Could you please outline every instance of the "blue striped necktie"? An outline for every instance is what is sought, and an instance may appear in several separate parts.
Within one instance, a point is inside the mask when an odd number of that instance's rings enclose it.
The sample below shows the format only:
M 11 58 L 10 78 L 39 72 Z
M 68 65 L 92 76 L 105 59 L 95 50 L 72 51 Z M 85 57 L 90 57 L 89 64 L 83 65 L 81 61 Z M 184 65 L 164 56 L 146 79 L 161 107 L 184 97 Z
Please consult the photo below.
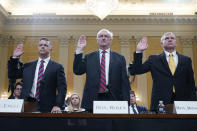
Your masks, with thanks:
M 35 97 L 39 102 L 40 99 L 40 95 L 39 97 L 40 93 L 41 81 L 43 77 L 44 73 L 44 60 L 41 60 L 41 62 L 39 68 L 38 77 L 37 81 L 37 85 Z
M 100 66 L 100 79 L 99 92 L 105 92 L 106 88 L 106 80 L 105 65 L 105 55 L 106 51 L 104 50 L 103 49 L 102 54 Z

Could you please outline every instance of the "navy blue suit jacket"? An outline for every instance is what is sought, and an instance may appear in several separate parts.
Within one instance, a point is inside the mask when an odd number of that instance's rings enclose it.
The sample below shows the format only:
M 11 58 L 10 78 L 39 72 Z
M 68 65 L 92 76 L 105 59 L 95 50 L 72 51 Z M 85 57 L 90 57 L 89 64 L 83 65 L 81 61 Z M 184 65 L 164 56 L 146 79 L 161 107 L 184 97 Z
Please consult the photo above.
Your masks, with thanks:
M 66 80 L 63 66 L 59 64 L 52 60 L 50 60 L 47 66 L 41 83 L 40 94 L 40 111 L 43 112 L 50 112 L 53 106 L 55 106 L 62 107 L 62 106 L 64 103 L 66 92 L 67 87 L 66 82 Z M 10 59 L 8 63 L 8 77 L 11 79 L 15 79 L 22 78 L 23 80 L 23 86 L 21 96 L 24 100 L 27 100 L 31 91 L 35 74 L 36 67 L 37 63 L 37 61 L 38 60 L 23 64 L 21 68 L 18 68 L 18 64 L 20 63 L 19 59 L 13 59 L 11 56 Z M 58 91 L 57 96 L 56 94 L 56 90 Z
M 136 106 L 139 113 L 139 114 L 142 113 L 146 113 L 147 111 L 146 107 L 142 106 L 137 106 L 139 105 Z
M 189 57 L 182 55 L 177 52 L 178 58 L 178 64 L 175 71 L 175 73 L 173 76 L 169 68 L 168 63 L 166 59 L 165 53 L 164 52 L 158 55 L 150 55 L 148 59 L 142 64 L 142 53 L 134 53 L 134 60 L 133 64 L 130 64 L 129 69 L 130 74 L 134 75 L 138 74 L 142 74 L 150 71 L 152 76 L 153 81 L 152 94 L 151 101 L 151 105 L 150 109 L 155 111 L 157 108 L 159 101 L 160 100 L 164 101 L 165 105 L 169 104 L 172 100 L 172 98 L 177 101 L 181 101 L 196 100 L 195 87 L 194 77 L 193 72 L 191 61 Z M 175 94 L 173 97 L 173 85 L 175 88 Z
M 81 75 L 85 73 L 86 73 L 86 79 L 85 86 L 83 94 L 82 105 L 83 108 L 90 110 L 93 108 L 93 101 L 98 99 L 97 98 L 97 94 L 99 90 L 100 70 L 100 64 L 99 51 L 95 51 L 86 55 L 83 59 L 82 54 L 75 55 L 73 67 L 73 70 L 76 75 Z M 129 81 L 126 70 L 126 62 L 124 56 L 112 51 L 110 51 L 110 55 L 109 72 L 109 88 L 110 92 L 113 96 L 113 100 L 124 100 L 129 101 L 129 94 L 130 86 Z

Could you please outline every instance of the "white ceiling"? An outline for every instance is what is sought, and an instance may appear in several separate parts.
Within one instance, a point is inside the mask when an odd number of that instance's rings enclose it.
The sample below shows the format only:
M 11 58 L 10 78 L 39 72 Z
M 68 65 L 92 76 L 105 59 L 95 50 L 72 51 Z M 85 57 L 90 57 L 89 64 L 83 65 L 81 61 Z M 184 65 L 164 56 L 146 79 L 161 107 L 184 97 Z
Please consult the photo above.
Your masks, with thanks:
M 25 15 L 42 14 L 46 14 L 67 15 L 91 15 L 92 13 L 87 9 L 85 0 L 0 0 L 0 3 L 7 12 L 11 12 L 13 16 L 14 15 Z M 151 13 L 172 13 L 175 15 L 194 15 L 194 12 L 197 12 L 197 0 L 119 0 L 119 5 L 117 9 L 111 12 L 111 15 L 148 15 Z

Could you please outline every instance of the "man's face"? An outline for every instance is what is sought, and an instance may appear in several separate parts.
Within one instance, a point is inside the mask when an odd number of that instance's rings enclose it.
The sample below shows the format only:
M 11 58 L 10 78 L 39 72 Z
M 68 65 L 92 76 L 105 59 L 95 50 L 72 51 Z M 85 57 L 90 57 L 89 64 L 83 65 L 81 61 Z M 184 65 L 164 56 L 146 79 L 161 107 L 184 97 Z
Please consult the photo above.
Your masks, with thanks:
M 130 104 L 136 104 L 136 98 L 134 94 L 130 94 Z
M 172 34 L 167 34 L 164 41 L 161 43 L 162 47 L 166 50 L 175 50 L 175 49 L 177 45 L 175 36 Z
M 18 97 L 19 96 L 20 96 L 22 88 L 22 86 L 21 85 L 17 85 L 15 89 L 14 90 L 14 95 Z
M 99 48 L 100 48 L 103 49 L 101 48 L 108 49 L 109 48 L 111 43 L 112 39 L 110 35 L 107 31 L 102 31 L 98 36 L 97 41 Z
M 49 56 L 50 53 L 52 49 L 48 41 L 42 40 L 40 42 L 39 40 L 38 47 L 39 55 L 42 56 Z

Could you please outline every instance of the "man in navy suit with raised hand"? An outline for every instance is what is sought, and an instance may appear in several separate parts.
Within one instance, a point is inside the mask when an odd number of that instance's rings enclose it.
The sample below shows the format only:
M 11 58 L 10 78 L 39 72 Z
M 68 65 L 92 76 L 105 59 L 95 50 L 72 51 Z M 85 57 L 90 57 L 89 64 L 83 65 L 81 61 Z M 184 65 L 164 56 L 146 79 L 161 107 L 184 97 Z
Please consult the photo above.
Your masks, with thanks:
M 121 55 L 111 50 L 110 47 L 113 37 L 113 33 L 106 29 L 101 29 L 97 34 L 97 36 L 98 50 L 87 54 L 83 57 L 83 49 L 85 48 L 86 44 L 86 38 L 84 35 L 80 36 L 75 54 L 75 56 L 73 66 L 73 70 L 76 75 L 79 75 L 86 74 L 86 81 L 84 91 L 83 93 L 82 106 L 84 108 L 91 112 L 92 112 L 93 106 L 93 101 L 96 100 L 122 100 L 129 101 L 129 92 L 130 88 L 129 81 L 126 70 L 126 62 L 124 56 Z
M 22 78 L 23 80 L 23 86 L 21 96 L 25 101 L 35 102 L 37 111 L 43 112 L 60 113 L 61 113 L 61 108 L 64 103 L 67 88 L 65 75 L 63 66 L 61 64 L 57 63 L 50 58 L 50 53 L 52 50 L 52 43 L 46 38 L 41 38 L 38 43 L 37 48 L 38 46 L 38 51 L 39 57 L 37 60 L 22 64 L 20 60 L 20 57 L 23 53 L 23 44 L 19 44 L 14 51 L 13 56 L 11 56 L 9 61 L 8 64 L 8 77 L 11 79 L 15 79 Z M 23 66 L 18 66 L 19 64 Z
M 143 63 L 142 62 L 142 57 L 143 51 L 147 49 L 148 47 L 147 38 L 145 37 L 139 42 L 137 46 L 136 51 L 134 54 L 134 59 L 133 64 L 130 64 L 129 71 L 131 75 L 136 75 L 145 73 L 150 71 L 152 76 L 153 82 L 151 101 L 151 105 L 150 108 L 152 111 L 156 111 L 159 103 L 159 101 L 163 101 L 165 105 L 170 104 L 171 104 L 175 101 L 191 101 L 196 100 L 195 87 L 194 75 L 192 67 L 192 62 L 190 57 L 181 54 L 176 51 L 177 42 L 176 41 L 176 35 L 171 32 L 166 32 L 161 38 L 161 45 L 163 49 L 163 53 L 156 55 L 150 55 L 147 60 Z

